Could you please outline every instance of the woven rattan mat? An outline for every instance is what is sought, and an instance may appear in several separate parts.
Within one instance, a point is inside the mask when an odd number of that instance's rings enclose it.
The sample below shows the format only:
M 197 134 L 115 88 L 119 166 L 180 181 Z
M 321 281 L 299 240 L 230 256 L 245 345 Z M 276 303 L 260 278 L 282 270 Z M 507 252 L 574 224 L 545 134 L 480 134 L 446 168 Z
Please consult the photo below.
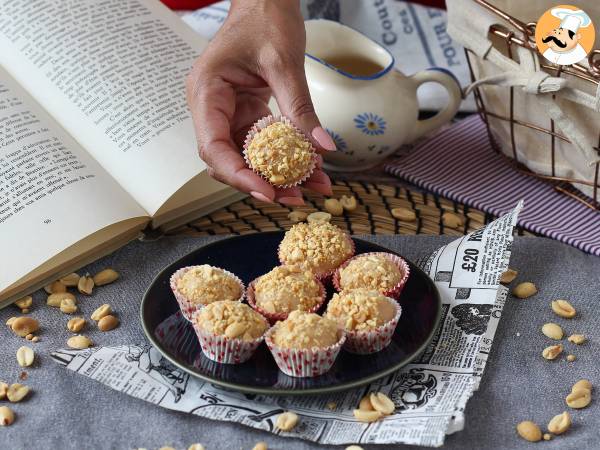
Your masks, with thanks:
M 354 234 L 417 234 L 440 235 L 461 235 L 481 227 L 495 218 L 489 214 L 429 193 L 423 192 L 407 186 L 396 186 L 391 183 L 363 182 L 336 180 L 333 184 L 333 197 L 338 198 L 344 195 L 353 195 L 357 200 L 359 206 L 355 210 L 333 218 L 332 222 Z M 289 229 L 293 224 L 287 216 L 293 209 L 309 213 L 324 209 L 322 196 L 305 191 L 306 206 L 289 208 L 279 204 L 271 204 L 260 202 L 250 197 L 232 204 L 200 219 L 191 222 L 168 233 L 173 234 L 198 236 L 226 234 L 242 234 Z M 392 216 L 390 210 L 398 207 L 408 208 L 415 212 L 416 220 L 412 222 L 399 221 Z M 443 223 L 442 216 L 444 212 L 452 212 L 462 219 L 462 225 L 456 228 L 450 228 Z M 522 230 L 518 230 L 519 234 L 526 234 Z

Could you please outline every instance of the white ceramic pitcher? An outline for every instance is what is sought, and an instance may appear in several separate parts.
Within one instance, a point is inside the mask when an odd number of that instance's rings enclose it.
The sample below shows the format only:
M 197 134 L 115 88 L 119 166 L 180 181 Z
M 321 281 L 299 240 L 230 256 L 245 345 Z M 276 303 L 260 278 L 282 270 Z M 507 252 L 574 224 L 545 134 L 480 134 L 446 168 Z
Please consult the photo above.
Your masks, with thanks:
M 461 102 L 461 89 L 456 79 L 444 69 L 435 68 L 419 72 L 409 77 L 394 69 L 394 57 L 382 46 L 350 27 L 329 20 L 310 20 L 305 22 L 307 38 L 305 67 L 308 84 L 316 112 L 321 122 L 336 142 L 338 151 L 325 156 L 325 167 L 333 170 L 354 171 L 363 170 L 376 165 L 400 146 L 409 143 L 449 121 L 455 114 Z M 447 106 L 431 118 L 418 120 L 419 107 L 416 92 L 418 87 L 425 82 L 438 82 L 448 91 L 449 99 Z

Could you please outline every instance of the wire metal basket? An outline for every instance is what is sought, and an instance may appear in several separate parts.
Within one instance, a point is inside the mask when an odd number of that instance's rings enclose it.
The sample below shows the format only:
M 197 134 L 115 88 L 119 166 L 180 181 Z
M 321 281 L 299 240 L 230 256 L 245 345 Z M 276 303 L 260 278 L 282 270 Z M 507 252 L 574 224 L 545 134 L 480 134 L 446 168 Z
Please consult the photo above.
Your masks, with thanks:
M 554 121 L 550 119 L 549 128 L 545 128 L 516 117 L 514 105 L 515 87 L 506 87 L 509 91 L 509 115 L 500 114 L 487 108 L 479 86 L 473 90 L 477 109 L 485 123 L 492 146 L 497 153 L 510 159 L 516 170 L 552 183 L 557 190 L 576 199 L 591 208 L 600 211 L 600 163 L 595 163 L 593 181 L 557 176 L 555 167 L 556 155 L 556 143 L 558 139 L 567 143 L 571 142 L 568 138 L 556 131 Z M 515 30 L 499 25 L 491 26 L 490 33 L 501 40 L 506 47 L 507 55 L 514 60 L 514 46 L 520 46 L 533 52 L 537 52 L 536 44 L 534 39 L 536 22 L 525 23 L 499 9 L 484 0 L 472 0 L 476 3 L 497 15 L 512 26 Z M 515 127 L 524 127 L 548 135 L 549 144 L 548 157 L 551 162 L 551 175 L 544 175 L 531 171 L 518 157 L 515 135 Z M 579 64 L 567 66 L 556 65 L 544 60 L 541 64 L 541 69 L 556 77 L 574 77 L 593 84 L 596 88 L 600 83 L 600 49 L 594 49 L 588 56 L 589 68 Z M 501 150 L 500 146 L 493 136 L 488 119 L 490 117 L 509 122 L 511 149 L 512 157 L 505 155 Z M 472 82 L 476 81 L 471 58 L 476 58 L 475 54 L 469 49 L 465 49 L 466 57 L 469 67 Z M 578 185 L 592 187 L 592 197 L 587 196 L 577 189 Z M 600 132 L 595 150 L 600 155 Z

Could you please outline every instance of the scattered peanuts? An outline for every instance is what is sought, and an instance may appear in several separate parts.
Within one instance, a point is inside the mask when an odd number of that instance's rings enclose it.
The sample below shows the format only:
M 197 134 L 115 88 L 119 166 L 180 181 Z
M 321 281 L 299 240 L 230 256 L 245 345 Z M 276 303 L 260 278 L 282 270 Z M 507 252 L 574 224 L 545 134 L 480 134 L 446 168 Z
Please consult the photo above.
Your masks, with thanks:
M 76 299 L 74 295 L 72 293 L 66 292 L 62 292 L 64 293 L 58 293 L 50 294 L 47 299 L 47 305 L 50 306 L 60 308 L 61 304 L 64 299 L 69 299 L 76 303 Z
M 285 431 L 290 431 L 298 424 L 299 418 L 297 414 L 293 412 L 288 411 L 281 414 L 277 417 L 276 421 L 276 425 L 280 430 Z
M 7 426 L 11 425 L 14 421 L 14 414 L 12 410 L 8 407 L 6 406 L 1 406 L 0 409 L 0 425 L 3 426 Z
M 44 287 L 44 289 L 48 294 L 61 293 L 66 292 L 67 290 L 66 286 L 59 281 L 56 281 Z
M 307 218 L 307 222 L 311 223 L 316 222 L 328 222 L 331 220 L 332 216 L 330 213 L 318 211 L 319 212 L 314 212 L 308 215 Z
M 296 223 L 301 222 L 307 219 L 307 213 L 298 210 L 294 210 L 288 214 L 288 219 L 293 222 Z
M 31 333 L 36 332 L 39 328 L 39 322 L 35 319 L 28 317 L 23 316 L 14 319 L 11 323 L 11 328 L 13 332 L 19 336 L 24 337 Z
M 59 280 L 64 286 L 69 287 L 76 287 L 78 284 L 80 277 L 81 276 L 76 273 L 71 273 L 59 279 Z
M 571 424 L 571 418 L 569 413 L 565 411 L 561 414 L 557 415 L 552 418 L 548 424 L 547 428 L 550 433 L 557 435 L 561 434 L 565 432 L 570 428 Z
M 397 208 L 393 208 L 391 211 L 391 215 L 395 218 L 401 221 L 408 222 L 412 222 L 416 221 L 416 213 L 410 209 L 401 207 Z
M 576 315 L 576 311 L 574 307 L 566 300 L 559 299 L 551 302 L 551 307 L 554 313 L 561 317 L 566 318 L 572 318 Z
M 576 360 L 576 356 L 572 354 L 568 354 L 570 355 L 567 355 L 566 359 L 568 360 L 566 361 L 572 362 Z
M 26 335 L 25 338 L 27 340 L 32 340 L 34 336 L 34 335 L 30 333 L 31 334 Z
M 374 410 L 381 412 L 384 415 L 392 415 L 395 409 L 395 406 L 393 402 L 389 397 L 379 391 L 378 393 L 371 393 L 369 398 L 372 406 L 373 406 Z
M 16 357 L 18 364 L 22 367 L 28 367 L 32 365 L 34 360 L 35 355 L 33 350 L 29 347 L 25 346 L 21 346 L 16 353 Z
M 35 343 L 39 342 L 39 337 L 37 336 L 32 336 L 34 337 L 30 340 Z
M 67 329 L 72 332 L 76 333 L 82 330 L 85 325 L 86 321 L 83 317 L 74 317 L 67 322 Z
M 586 338 L 584 335 L 578 334 L 574 334 L 568 337 L 568 341 L 577 345 L 580 345 L 585 343 L 586 342 Z
M 442 222 L 444 226 L 451 228 L 456 229 L 464 225 L 464 222 L 462 217 L 456 214 L 449 212 L 444 212 L 442 215 Z
M 268 450 L 268 447 L 266 443 L 261 441 L 261 442 L 256 443 L 252 450 Z
M 530 297 L 534 295 L 538 292 L 537 288 L 534 283 L 530 282 L 524 282 L 520 283 L 513 289 L 512 294 L 517 297 L 523 299 Z
M 359 403 L 359 407 L 358 409 L 366 411 L 373 411 L 374 409 L 372 403 L 371 405 L 370 395 L 365 395 L 367 396 L 363 397 Z
M 32 304 L 32 296 L 27 296 L 20 299 L 15 302 L 15 305 L 22 310 L 30 308 Z
M 91 319 L 95 321 L 99 321 L 102 317 L 106 316 L 112 313 L 112 309 L 110 305 L 108 304 L 103 304 L 94 311 L 91 316 Z
M 517 432 L 521 438 L 531 442 L 536 442 L 542 440 L 542 433 L 540 427 L 532 421 L 521 421 L 517 426 Z
M 504 284 L 508 284 L 510 283 L 517 277 L 518 273 L 517 271 L 510 268 L 509 268 L 501 275 L 500 279 L 500 283 Z
M 91 295 L 94 287 L 95 285 L 93 278 L 88 274 L 87 274 L 79 278 L 79 280 L 77 286 L 78 291 L 82 294 L 89 295 Z
M 591 401 L 591 391 L 588 389 L 582 388 L 573 389 L 573 390 L 565 399 L 567 406 L 574 409 L 580 409 L 588 406 Z
M 100 330 L 104 332 L 109 331 L 115 328 L 119 325 L 119 319 L 113 315 L 106 315 L 99 320 L 97 325 Z M 244 332 L 244 328 L 238 335 L 238 336 Z M 227 330 L 225 330 L 226 336 L 227 334 Z M 234 325 L 239 323 L 235 323 Z M 238 324 L 241 325 L 243 324 Z
M 354 211 L 357 207 L 357 201 L 355 197 L 353 196 L 349 196 L 343 195 L 340 199 L 339 201 L 344 210 L 350 212 Z
M 344 209 L 342 205 L 339 200 L 333 198 L 329 198 L 324 201 L 324 204 L 325 210 L 333 216 L 341 216 L 343 213 Z
M 543 435 L 543 439 L 546 441 L 548 441 L 552 439 L 552 435 L 548 433 L 546 433 Z
M 27 396 L 30 391 L 30 387 L 17 383 L 10 385 L 7 391 L 7 397 L 10 402 L 15 403 L 19 402 Z
M 9 386 L 8 384 L 4 382 L 0 382 L 0 400 L 4 400 L 6 398 L 7 392 Z
M 95 286 L 103 286 L 111 283 L 117 280 L 120 276 L 118 272 L 111 268 L 107 268 L 99 272 L 93 277 L 93 281 Z
M 551 339 L 557 340 L 561 340 L 564 336 L 564 332 L 560 326 L 554 323 L 547 323 L 542 326 L 542 333 L 547 337 Z
M 205 450 L 205 448 L 202 444 L 198 443 L 196 443 L 189 446 L 188 450 Z
M 66 314 L 72 314 L 76 312 L 77 312 L 78 308 L 74 300 L 69 298 L 65 298 L 61 301 L 60 308 L 61 312 L 65 313 Z
M 384 415 L 380 411 L 372 410 L 371 411 L 360 409 L 353 409 L 353 415 L 358 421 L 367 423 L 374 422 L 380 419 Z
M 557 345 L 555 345 L 547 347 L 543 350 L 542 355 L 545 359 L 549 360 L 553 360 L 557 358 L 562 352 L 564 347 L 560 344 Z
M 83 335 L 75 335 L 77 336 L 73 336 L 67 340 L 67 344 L 70 348 L 77 349 L 85 349 L 90 347 L 94 345 L 93 344 L 91 340 L 87 337 Z
M 337 406 L 337 403 L 335 402 L 328 402 L 326 406 L 330 411 L 332 411 L 336 410 Z

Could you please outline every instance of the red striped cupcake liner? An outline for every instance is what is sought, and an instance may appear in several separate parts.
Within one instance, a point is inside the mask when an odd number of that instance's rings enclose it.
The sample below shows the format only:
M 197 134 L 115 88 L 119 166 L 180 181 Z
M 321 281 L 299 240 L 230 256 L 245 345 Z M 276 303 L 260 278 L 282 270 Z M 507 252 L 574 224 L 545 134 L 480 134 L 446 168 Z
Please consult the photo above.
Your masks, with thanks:
M 339 264 L 341 265 L 337 267 L 324 272 L 314 273 L 318 280 L 325 284 L 332 282 L 332 278 L 338 268 L 349 260 L 354 256 L 356 249 L 355 244 L 353 240 L 349 234 L 344 233 L 350 244 L 351 249 L 350 253 L 346 259 Z M 283 265 L 288 265 L 283 259 L 281 253 L 281 242 L 278 247 L 278 258 L 282 266 Z
M 243 147 L 243 157 L 248 167 L 254 172 L 270 184 L 278 188 L 288 188 L 300 185 L 306 181 L 312 175 L 317 164 L 317 154 L 316 150 L 312 144 L 311 140 L 286 117 L 281 115 L 274 116 L 270 115 L 260 119 L 256 122 L 254 124 L 248 132 Z M 247 154 L 248 147 L 255 135 L 263 129 L 277 122 L 281 122 L 294 128 L 299 133 L 306 138 L 307 142 L 311 143 L 311 151 L 313 155 L 311 165 L 306 173 L 299 179 L 292 183 L 281 185 L 273 185 L 266 176 L 252 166 Z
M 407 262 L 402 258 L 394 254 L 385 252 L 367 252 L 352 257 L 347 260 L 339 267 L 338 267 L 333 275 L 332 280 L 334 288 L 339 292 L 343 290 L 340 284 L 341 271 L 349 265 L 353 260 L 370 255 L 381 255 L 387 258 L 396 265 L 403 275 L 402 279 L 392 288 L 387 290 L 379 291 L 382 295 L 398 299 L 410 275 L 410 268 Z
M 198 325 L 196 318 L 201 310 L 196 310 L 192 315 L 191 322 L 200 343 L 203 354 L 209 359 L 216 362 L 224 364 L 240 364 L 250 359 L 258 347 L 264 339 L 264 334 L 259 338 L 249 341 L 236 338 L 232 339 L 225 336 L 207 332 Z M 264 323 L 268 325 L 266 319 Z
M 396 313 L 392 319 L 386 323 L 373 330 L 365 331 L 352 331 L 346 330 L 346 341 L 343 347 L 346 351 L 356 354 L 370 354 L 378 352 L 384 349 L 390 344 L 401 315 L 402 308 L 394 298 L 388 297 L 388 301 L 395 307 Z
M 249 283 L 246 293 L 246 298 L 248 305 L 268 320 L 270 324 L 274 324 L 278 321 L 286 320 L 290 312 L 272 313 L 266 311 L 256 304 L 254 288 L 258 278 Z M 314 306 L 305 312 L 312 313 L 316 313 L 326 300 L 326 290 L 322 282 L 315 276 L 315 281 L 318 283 L 320 292 L 319 293 L 321 300 Z
M 205 305 L 201 304 L 195 303 L 190 300 L 182 293 L 177 289 L 177 281 L 188 271 L 196 266 L 188 266 L 177 270 L 170 278 L 170 287 L 179 305 L 181 311 L 183 315 L 188 321 L 192 321 L 192 316 L 195 311 L 200 309 Z M 245 287 L 242 281 L 234 274 L 224 269 L 218 268 L 233 278 L 239 283 L 242 293 L 238 301 L 243 301 L 245 294 Z
M 331 346 L 320 348 L 315 347 L 310 349 L 297 349 L 283 348 L 276 346 L 272 339 L 272 335 L 277 325 L 276 325 L 265 333 L 265 341 L 280 370 L 287 375 L 294 377 L 315 377 L 323 374 L 330 370 L 346 340 L 346 335 L 343 329 L 339 329 L 339 339 L 337 343 Z

